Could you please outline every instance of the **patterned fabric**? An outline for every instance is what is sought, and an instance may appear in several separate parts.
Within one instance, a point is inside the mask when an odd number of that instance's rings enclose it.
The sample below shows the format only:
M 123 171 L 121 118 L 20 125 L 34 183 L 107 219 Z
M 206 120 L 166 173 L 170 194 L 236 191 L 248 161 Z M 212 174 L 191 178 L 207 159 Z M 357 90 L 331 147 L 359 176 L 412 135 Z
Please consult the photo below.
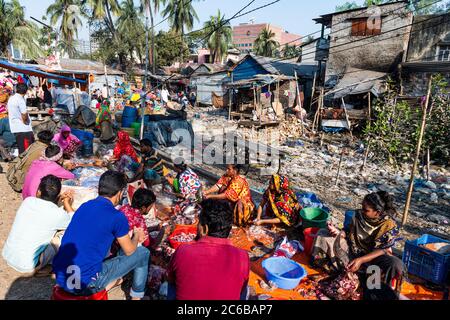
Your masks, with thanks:
M 82 143 L 75 135 L 71 134 L 71 131 L 70 127 L 66 125 L 63 125 L 60 132 L 54 136 L 53 141 L 55 141 L 62 150 L 65 156 L 66 155 L 72 157 L 78 149 L 82 144 Z M 64 137 L 62 133 L 69 132 L 70 134 L 67 138 Z
M 97 114 L 96 121 L 96 125 L 97 129 L 101 129 L 101 124 L 106 121 L 111 122 L 112 122 L 112 118 L 110 108 L 109 109 L 110 102 L 106 100 L 101 104 L 101 106 Z
M 273 212 L 276 217 L 280 219 L 283 223 L 289 226 L 295 225 L 298 221 L 299 217 L 298 210 L 299 203 L 296 196 L 291 187 L 288 178 L 284 176 L 277 175 L 273 175 L 271 181 L 270 185 L 264 195 L 265 200 L 269 202 L 271 211 Z
M 234 213 L 234 224 L 238 226 L 242 226 L 246 224 L 250 218 L 255 206 L 252 199 L 250 190 L 249 185 L 246 179 L 238 175 L 232 179 L 228 177 L 222 177 L 219 181 L 217 185 L 227 186 L 224 192 L 226 196 L 229 201 L 235 204 Z M 238 206 L 239 202 L 242 203 L 243 210 L 239 213 Z M 224 184 L 227 182 L 228 180 L 228 184 Z
M 201 183 L 199 178 L 197 174 L 189 168 L 182 172 L 178 178 L 180 193 L 186 198 L 191 197 L 195 197 L 198 191 L 201 187 Z
M 150 239 L 149 235 L 144 216 L 141 214 L 139 210 L 134 208 L 129 205 L 126 205 L 121 207 L 120 211 L 124 214 L 128 221 L 129 225 L 130 231 L 134 230 L 134 228 L 141 228 L 145 231 L 144 232 L 146 238 L 143 244 L 143 246 L 148 247 L 150 244 Z
M 121 130 L 118 134 L 118 139 L 116 145 L 114 149 L 114 157 L 119 160 L 120 160 L 122 156 L 126 155 L 130 157 L 133 161 L 138 162 L 138 158 L 134 149 L 131 143 L 130 138 L 127 132 Z
M 364 216 L 364 215 L 361 211 L 357 211 L 350 226 L 349 241 L 350 247 L 354 255 L 358 256 L 367 254 L 378 249 L 387 249 L 392 247 L 395 243 L 401 239 L 399 236 L 399 229 L 395 221 L 390 217 L 385 215 L 377 219 L 370 219 Z

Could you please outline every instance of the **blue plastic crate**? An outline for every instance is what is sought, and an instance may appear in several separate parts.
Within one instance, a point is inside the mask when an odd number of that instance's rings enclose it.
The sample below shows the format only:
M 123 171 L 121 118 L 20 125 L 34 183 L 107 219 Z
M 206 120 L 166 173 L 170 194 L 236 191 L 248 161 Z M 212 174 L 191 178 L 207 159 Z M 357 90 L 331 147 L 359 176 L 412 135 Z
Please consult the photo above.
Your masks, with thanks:
M 406 241 L 403 256 L 403 261 L 409 273 L 431 282 L 435 284 L 442 285 L 446 283 L 449 272 L 450 264 L 450 254 L 444 255 L 419 246 L 422 245 L 432 243 L 445 242 L 450 244 L 450 241 L 445 240 L 431 235 L 426 234 L 421 237 L 413 241 Z

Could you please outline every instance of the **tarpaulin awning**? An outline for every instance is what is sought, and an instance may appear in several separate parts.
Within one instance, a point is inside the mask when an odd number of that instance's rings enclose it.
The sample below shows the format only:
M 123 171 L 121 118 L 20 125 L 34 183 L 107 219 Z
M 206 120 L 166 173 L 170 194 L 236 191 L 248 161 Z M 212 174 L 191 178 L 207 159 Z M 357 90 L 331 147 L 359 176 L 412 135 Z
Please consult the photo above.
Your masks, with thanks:
M 330 91 L 325 94 L 325 96 L 333 95 L 333 99 L 339 99 L 349 95 L 355 95 L 362 94 L 370 92 L 376 96 L 379 96 L 383 91 L 383 86 L 384 80 L 386 73 L 379 72 L 375 71 L 365 70 L 354 68 L 350 68 L 339 81 L 335 87 Z
M 22 65 L 9 62 L 4 60 L 0 60 L 0 67 L 16 72 L 29 75 L 38 77 L 52 79 L 67 82 L 74 82 L 84 84 L 86 83 L 86 81 L 70 77 L 63 76 L 43 71 L 29 65 Z

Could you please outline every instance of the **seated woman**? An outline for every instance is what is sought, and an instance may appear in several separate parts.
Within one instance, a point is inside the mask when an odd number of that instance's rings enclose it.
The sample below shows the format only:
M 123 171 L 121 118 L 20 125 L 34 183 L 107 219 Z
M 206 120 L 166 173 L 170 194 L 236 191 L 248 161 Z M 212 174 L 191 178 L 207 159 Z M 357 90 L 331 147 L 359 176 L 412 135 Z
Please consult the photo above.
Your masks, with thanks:
M 75 175 L 69 171 L 65 170 L 61 165 L 63 161 L 63 153 L 59 146 L 51 145 L 46 148 L 44 155 L 43 155 L 40 160 L 33 161 L 27 173 L 24 181 L 22 193 L 22 197 L 24 200 L 29 197 L 36 197 L 37 191 L 42 178 L 48 175 L 53 175 L 61 179 L 74 179 Z
M 172 186 L 175 193 L 179 198 L 186 200 L 196 199 L 196 197 L 202 185 L 198 176 L 192 169 L 188 168 L 186 164 L 183 163 L 179 164 L 175 164 L 174 168 L 177 173 L 177 178 L 166 177 L 167 181 Z
M 204 192 L 204 199 L 223 200 L 228 200 L 234 207 L 234 224 L 238 226 L 245 226 L 249 220 L 255 207 L 251 196 L 251 192 L 247 180 L 243 177 L 239 175 L 241 169 L 241 165 L 228 165 L 225 175 L 210 189 Z
M 114 137 L 114 132 L 112 122 L 112 115 L 110 109 L 110 101 L 104 100 L 101 105 L 96 117 L 96 129 L 101 131 L 100 140 L 105 143 L 110 142 Z
M 130 138 L 127 132 L 123 131 L 119 131 L 118 134 L 118 138 L 116 144 L 114 148 L 113 157 L 112 161 L 118 161 L 122 159 L 122 157 L 127 157 L 131 158 L 132 161 L 137 162 L 139 161 L 136 153 L 131 143 Z
M 57 143 L 60 148 L 62 149 L 64 158 L 66 159 L 70 159 L 74 158 L 77 151 L 81 147 L 82 143 L 76 136 L 71 133 L 71 128 L 67 125 L 63 125 L 59 133 L 54 136 L 53 141 Z
M 350 227 L 350 231 L 347 235 L 330 224 L 328 230 L 324 229 L 320 230 L 316 238 L 313 248 L 312 259 L 312 266 L 322 267 L 329 272 L 338 272 L 345 270 L 356 273 L 360 270 L 363 265 L 375 265 L 379 267 L 384 274 L 384 282 L 390 285 L 393 279 L 403 274 L 403 265 L 400 259 L 392 255 L 392 248 L 399 239 L 399 229 L 396 223 L 392 217 L 396 214 L 392 198 L 387 192 L 379 192 L 367 195 L 364 199 L 362 205 L 362 210 L 356 212 Z
M 261 203 L 257 211 L 257 217 L 255 221 L 255 225 L 274 224 L 278 224 L 282 223 L 289 227 L 296 225 L 299 219 L 299 211 L 301 210 L 301 206 L 294 192 L 291 187 L 287 177 L 278 175 L 273 175 L 268 188 L 265 193 Z M 264 208 L 266 208 L 266 214 L 273 218 L 268 219 L 261 219 L 262 213 Z

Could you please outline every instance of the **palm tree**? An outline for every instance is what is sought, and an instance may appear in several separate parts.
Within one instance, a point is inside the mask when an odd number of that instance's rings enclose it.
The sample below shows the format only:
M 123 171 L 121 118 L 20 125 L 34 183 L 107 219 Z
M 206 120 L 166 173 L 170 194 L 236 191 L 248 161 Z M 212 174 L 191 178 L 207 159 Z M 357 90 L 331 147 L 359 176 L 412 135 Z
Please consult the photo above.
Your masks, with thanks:
M 167 1 L 168 0 L 141 0 L 141 12 L 144 12 L 145 8 L 149 8 L 150 17 L 151 23 L 151 43 L 152 69 L 154 75 L 156 72 L 156 65 L 155 44 L 155 38 L 154 21 L 154 17 L 160 9 L 161 5 L 165 5 Z M 153 2 L 153 12 L 152 9 L 151 2 Z
M 261 31 L 261 33 L 260 33 L 255 41 L 255 54 L 267 57 L 271 57 L 275 56 L 277 50 L 275 50 L 279 47 L 279 43 L 273 38 L 275 38 L 275 34 L 272 30 L 271 31 L 270 26 Z
M 85 15 L 81 7 L 82 3 L 78 0 L 57 0 L 47 8 L 47 15 L 50 16 L 50 23 L 53 25 L 60 23 L 59 29 L 61 36 L 60 40 L 58 44 L 59 49 L 67 53 L 72 58 L 76 53 L 74 42 L 78 35 L 78 29 L 82 26 L 81 18 Z
M 226 54 L 232 38 L 232 29 L 229 21 L 225 20 L 225 15 L 224 17 L 221 13 L 219 9 L 217 16 L 211 16 L 209 21 L 205 22 L 204 28 L 208 36 L 207 44 L 209 49 L 212 54 L 211 59 L 211 63 L 219 62 L 220 63 Z
M 26 56 L 30 58 L 35 58 L 42 54 L 43 52 L 38 42 L 39 34 L 39 28 L 33 23 L 25 19 L 24 7 L 21 6 L 19 0 L 14 0 L 8 1 L 4 0 L 0 0 L 0 55 L 9 57 L 8 47 L 12 44 L 21 50 L 24 54 Z
M 120 14 L 117 20 L 117 28 L 121 39 L 126 42 L 129 51 L 130 57 L 132 60 L 135 51 L 139 57 L 142 57 L 143 51 L 141 44 L 143 42 L 136 40 L 141 36 L 144 29 L 144 25 L 142 19 L 142 15 L 140 11 L 136 8 L 133 0 L 125 0 L 121 3 Z
M 192 0 L 169 0 L 169 1 L 165 9 L 163 10 L 162 15 L 165 17 L 169 17 L 169 22 L 171 27 L 175 32 L 184 36 L 186 30 L 191 31 L 194 25 L 194 20 L 199 21 L 198 15 L 192 5 Z
M 112 35 L 116 38 L 116 30 L 112 16 L 120 14 L 120 6 L 118 0 L 86 0 L 87 4 L 91 7 L 92 11 L 92 17 L 95 19 L 103 19 L 107 25 Z

